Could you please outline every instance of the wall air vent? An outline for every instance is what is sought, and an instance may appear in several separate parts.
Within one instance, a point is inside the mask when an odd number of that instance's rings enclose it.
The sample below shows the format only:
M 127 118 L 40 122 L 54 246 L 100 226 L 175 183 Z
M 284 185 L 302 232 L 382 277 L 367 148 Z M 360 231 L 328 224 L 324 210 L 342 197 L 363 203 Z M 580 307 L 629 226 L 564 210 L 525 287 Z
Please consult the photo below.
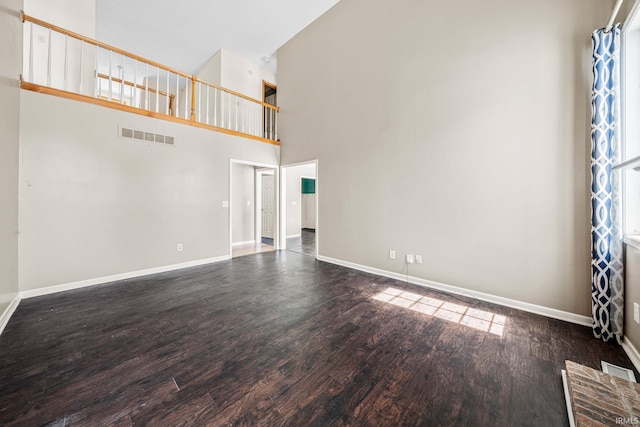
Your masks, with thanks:
M 121 138 L 142 140 L 144 141 L 160 143 L 160 144 L 175 145 L 174 138 L 173 136 L 169 136 L 127 128 L 121 127 L 119 129 L 119 137 Z

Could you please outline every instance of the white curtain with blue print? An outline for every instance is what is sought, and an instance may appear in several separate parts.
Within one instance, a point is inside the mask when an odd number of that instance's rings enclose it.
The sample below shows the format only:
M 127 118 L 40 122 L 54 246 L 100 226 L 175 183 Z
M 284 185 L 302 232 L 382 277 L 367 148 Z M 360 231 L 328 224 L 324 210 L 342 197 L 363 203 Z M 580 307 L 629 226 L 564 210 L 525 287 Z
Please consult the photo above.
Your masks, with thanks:
M 619 131 L 620 97 L 620 26 L 616 25 L 608 33 L 598 29 L 592 34 L 593 50 L 593 71 L 591 149 L 591 214 L 592 226 L 591 231 L 592 249 L 592 311 L 594 335 L 604 341 L 608 341 L 614 338 L 620 343 L 623 335 L 624 290 L 623 247 L 621 230 L 620 173 L 611 169 L 619 161 L 621 148 Z

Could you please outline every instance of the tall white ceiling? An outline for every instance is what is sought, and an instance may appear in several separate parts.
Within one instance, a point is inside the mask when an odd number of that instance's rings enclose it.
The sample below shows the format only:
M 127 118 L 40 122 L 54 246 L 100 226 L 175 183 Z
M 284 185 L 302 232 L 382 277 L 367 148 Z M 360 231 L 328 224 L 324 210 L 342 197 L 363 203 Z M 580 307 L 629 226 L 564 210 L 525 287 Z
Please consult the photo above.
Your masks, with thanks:
M 96 0 L 96 35 L 99 40 L 188 73 L 196 73 L 221 47 L 256 64 L 266 66 L 275 73 L 275 58 L 267 65 L 262 58 L 273 56 L 277 49 L 338 2 L 338 0 L 155 0 Z

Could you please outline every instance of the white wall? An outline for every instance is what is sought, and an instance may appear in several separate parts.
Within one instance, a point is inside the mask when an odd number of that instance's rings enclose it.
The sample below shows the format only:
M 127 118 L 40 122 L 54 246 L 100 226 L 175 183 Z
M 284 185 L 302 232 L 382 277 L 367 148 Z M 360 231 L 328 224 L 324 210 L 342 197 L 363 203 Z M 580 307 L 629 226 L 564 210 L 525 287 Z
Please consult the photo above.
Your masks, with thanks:
M 271 73 L 257 65 L 227 50 L 222 49 L 221 76 L 221 84 L 226 88 L 246 95 L 261 101 L 263 96 L 262 91 L 262 81 L 264 80 L 274 84 L 276 83 L 276 77 Z
M 206 130 L 32 92 L 24 91 L 21 98 L 20 243 L 20 287 L 23 291 L 140 270 L 229 255 L 228 208 L 222 208 L 222 202 L 229 200 L 229 158 L 272 164 L 279 164 L 279 147 Z M 118 126 L 175 136 L 175 147 L 118 138 Z M 175 250 L 178 243 L 184 244 L 182 253 Z
M 18 171 L 19 149 L 19 124 L 20 102 L 19 75 L 21 71 L 22 31 L 19 13 L 23 5 L 21 0 L 7 0 L 0 8 L 0 64 L 0 131 L 0 147 L 1 152 L 0 159 L 0 324 L 5 311 L 18 292 Z
M 95 39 L 96 29 L 96 0 L 24 0 L 24 11 L 26 14 L 87 37 Z
M 302 206 L 301 183 L 301 177 L 316 177 L 316 168 L 315 164 L 304 164 L 286 168 L 286 234 L 288 237 L 300 235 L 302 226 Z
M 215 53 L 197 74 L 199 78 L 207 82 L 261 101 L 263 96 L 262 91 L 263 80 L 275 83 L 275 76 L 263 67 L 253 63 L 224 49 Z M 223 92 L 211 92 L 208 98 L 210 106 L 206 106 L 206 101 L 198 106 L 203 114 L 209 113 L 209 123 L 258 136 L 263 136 L 263 107 L 251 101 Z
M 222 50 L 215 53 L 197 74 L 199 78 L 209 83 L 217 85 L 221 85 L 222 75 Z
M 589 165 L 590 75 L 590 32 L 606 23 L 613 3 L 599 0 L 496 0 L 492 2 L 343 0 L 278 51 L 278 96 L 282 108 L 279 119 L 283 164 L 318 158 L 322 189 L 319 220 L 322 225 L 321 255 L 397 273 L 407 272 L 403 254 L 422 254 L 425 264 L 411 266 L 409 275 L 586 316 L 590 315 Z M 387 259 L 390 248 L 402 255 L 393 260 Z
M 232 199 L 232 243 L 250 242 L 255 241 L 255 227 L 254 223 L 255 213 L 255 172 L 253 166 L 238 164 L 232 164 L 232 190 L 233 194 Z
M 221 49 L 213 55 L 197 74 L 199 78 L 213 84 L 220 85 L 226 88 L 261 101 L 263 96 L 262 91 L 262 84 L 263 80 L 276 85 L 276 76 L 272 73 L 259 65 L 251 62 L 225 49 Z

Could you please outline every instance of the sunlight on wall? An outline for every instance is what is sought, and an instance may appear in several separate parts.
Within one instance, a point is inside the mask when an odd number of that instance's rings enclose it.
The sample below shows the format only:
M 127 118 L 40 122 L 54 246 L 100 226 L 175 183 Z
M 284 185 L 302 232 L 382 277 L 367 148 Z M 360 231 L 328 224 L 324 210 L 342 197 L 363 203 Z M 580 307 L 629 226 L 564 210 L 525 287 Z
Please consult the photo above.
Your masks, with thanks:
M 384 302 L 449 321 L 494 334 L 502 337 L 507 317 L 489 312 L 472 308 L 466 306 L 444 301 L 390 287 L 376 294 L 371 298 Z

